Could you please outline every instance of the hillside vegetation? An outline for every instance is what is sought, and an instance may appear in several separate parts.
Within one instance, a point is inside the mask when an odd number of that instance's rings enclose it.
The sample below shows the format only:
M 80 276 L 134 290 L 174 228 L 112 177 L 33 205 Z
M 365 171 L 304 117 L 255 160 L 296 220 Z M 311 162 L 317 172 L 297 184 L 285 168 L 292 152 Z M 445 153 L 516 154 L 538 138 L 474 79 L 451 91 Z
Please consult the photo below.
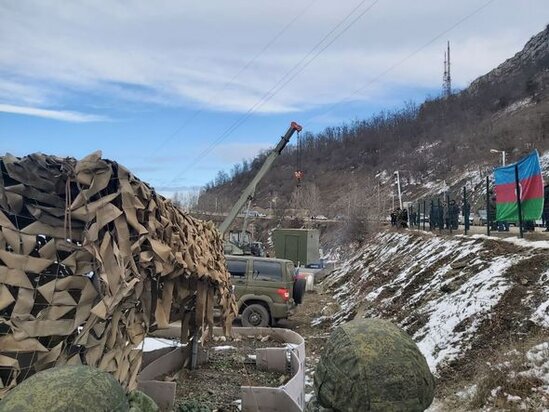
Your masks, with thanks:
M 535 148 L 543 152 L 549 148 L 549 26 L 525 44 L 524 49 L 487 74 L 477 79 L 467 88 L 446 98 L 439 97 L 430 99 L 418 106 L 412 103 L 403 104 L 400 110 L 380 113 L 367 119 L 327 128 L 318 134 L 304 132 L 301 137 L 301 168 L 305 173 L 303 184 L 298 188 L 292 175 L 296 167 L 296 145 L 287 149 L 258 187 L 255 202 L 257 207 L 283 209 L 303 208 L 314 214 L 322 213 L 327 215 L 380 212 L 387 211 L 390 206 L 392 172 L 400 170 L 406 200 L 413 200 L 427 194 L 436 194 L 444 189 L 457 190 L 469 179 L 472 185 L 482 186 L 482 179 L 500 159 L 488 150 L 495 148 L 508 151 L 508 161 L 513 161 Z M 215 180 L 207 185 L 200 198 L 198 206 L 200 210 L 228 210 L 261 165 L 266 156 L 264 152 L 252 160 L 235 165 L 230 173 L 220 172 Z

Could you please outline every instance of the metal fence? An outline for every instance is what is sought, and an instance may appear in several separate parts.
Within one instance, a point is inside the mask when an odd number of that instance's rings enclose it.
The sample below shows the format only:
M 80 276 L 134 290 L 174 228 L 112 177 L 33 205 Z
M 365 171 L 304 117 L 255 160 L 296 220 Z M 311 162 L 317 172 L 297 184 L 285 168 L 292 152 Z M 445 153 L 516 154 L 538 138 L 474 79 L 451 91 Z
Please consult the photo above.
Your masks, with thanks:
M 523 222 L 521 227 L 518 223 L 510 222 L 501 222 L 496 220 L 496 203 L 495 196 L 491 187 L 489 178 L 487 176 L 484 191 L 484 201 L 482 205 L 477 204 L 476 214 L 470 202 L 471 192 L 465 187 L 459 192 L 449 193 L 426 197 L 414 202 L 407 202 L 406 207 L 395 209 L 391 214 L 391 225 L 398 227 L 409 227 L 413 229 L 426 230 L 450 233 L 463 229 L 464 234 L 468 234 L 472 226 L 485 226 L 487 235 L 491 235 L 493 231 L 504 232 L 509 231 L 511 225 L 519 227 L 520 237 L 523 231 L 533 231 L 536 225 L 541 222 L 527 221 Z M 549 220 L 546 215 L 541 224 L 549 231 Z

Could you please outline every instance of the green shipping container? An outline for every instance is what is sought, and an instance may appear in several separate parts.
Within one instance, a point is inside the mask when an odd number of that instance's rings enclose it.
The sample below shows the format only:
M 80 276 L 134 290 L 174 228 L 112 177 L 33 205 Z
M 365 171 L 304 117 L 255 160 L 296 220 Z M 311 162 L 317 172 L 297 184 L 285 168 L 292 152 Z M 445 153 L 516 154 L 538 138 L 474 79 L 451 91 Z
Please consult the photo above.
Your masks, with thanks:
M 299 264 L 303 266 L 309 264 L 319 262 L 320 258 L 319 251 L 319 231 L 316 229 L 275 229 L 273 232 L 273 240 L 276 258 L 288 259 L 293 261 L 296 266 Z

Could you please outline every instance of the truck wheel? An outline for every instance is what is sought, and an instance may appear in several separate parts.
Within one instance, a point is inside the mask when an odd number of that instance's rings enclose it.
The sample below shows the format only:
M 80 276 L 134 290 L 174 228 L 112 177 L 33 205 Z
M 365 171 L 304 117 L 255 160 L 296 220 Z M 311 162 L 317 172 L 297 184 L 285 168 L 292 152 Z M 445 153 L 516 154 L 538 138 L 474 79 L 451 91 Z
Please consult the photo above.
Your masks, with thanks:
M 259 304 L 252 304 L 247 306 L 242 313 L 241 319 L 243 327 L 268 327 L 270 318 L 269 313 L 265 307 Z
M 303 301 L 306 289 L 306 279 L 300 278 L 299 278 L 295 280 L 293 287 L 293 299 L 296 304 L 301 304 Z

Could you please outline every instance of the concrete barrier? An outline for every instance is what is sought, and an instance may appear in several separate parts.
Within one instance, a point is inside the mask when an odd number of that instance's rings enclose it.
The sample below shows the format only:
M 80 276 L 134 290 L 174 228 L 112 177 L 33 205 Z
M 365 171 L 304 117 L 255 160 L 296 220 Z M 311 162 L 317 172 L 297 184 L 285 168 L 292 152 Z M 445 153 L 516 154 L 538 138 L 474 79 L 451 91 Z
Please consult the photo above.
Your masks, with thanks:
M 297 333 L 288 329 L 276 328 L 264 328 L 236 327 L 232 329 L 236 336 L 270 336 L 279 342 L 286 343 L 286 347 L 262 348 L 256 350 L 256 366 L 260 369 L 289 373 L 291 377 L 287 383 L 278 387 L 266 387 L 242 386 L 242 411 L 249 412 L 255 411 L 274 412 L 301 412 L 305 406 L 304 392 L 305 384 L 305 346 L 304 339 Z M 159 380 L 164 376 L 180 369 L 189 361 L 191 344 L 187 346 L 157 349 L 144 354 L 142 368 L 138 376 L 138 388 L 154 399 L 162 410 L 172 410 L 175 402 L 176 383 Z M 181 333 L 179 325 L 173 324 L 169 328 L 156 331 L 150 336 L 169 339 L 177 339 Z M 221 336 L 222 332 L 221 328 L 214 328 L 214 335 Z

